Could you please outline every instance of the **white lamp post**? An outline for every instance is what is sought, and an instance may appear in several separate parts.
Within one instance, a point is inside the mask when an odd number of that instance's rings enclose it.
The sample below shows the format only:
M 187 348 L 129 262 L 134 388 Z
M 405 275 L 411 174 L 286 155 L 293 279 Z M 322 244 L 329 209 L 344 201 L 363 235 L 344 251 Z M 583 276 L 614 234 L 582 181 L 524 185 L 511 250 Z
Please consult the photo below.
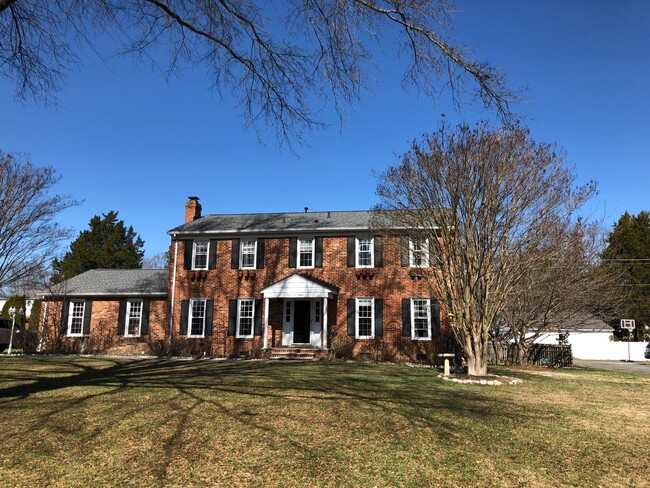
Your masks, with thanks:
M 12 326 L 11 330 L 10 341 L 7 355 L 11 355 L 12 351 L 13 338 L 14 334 L 16 315 L 16 311 L 15 307 L 10 307 L 8 311 L 10 316 L 12 319 Z M 22 315 L 25 313 L 22 309 L 18 312 Z

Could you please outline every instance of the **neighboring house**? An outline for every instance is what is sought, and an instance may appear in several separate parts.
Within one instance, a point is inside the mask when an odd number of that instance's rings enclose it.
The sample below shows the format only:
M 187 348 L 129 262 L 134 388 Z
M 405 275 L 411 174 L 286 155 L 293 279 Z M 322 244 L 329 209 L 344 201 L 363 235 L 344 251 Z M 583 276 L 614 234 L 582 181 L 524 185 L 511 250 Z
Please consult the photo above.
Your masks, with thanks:
M 573 358 L 593 360 L 628 360 L 628 343 L 624 341 L 612 341 L 613 328 L 599 319 L 587 319 L 582 321 L 575 321 L 575 323 L 565 323 L 556 330 L 541 335 L 535 342 L 545 344 L 559 344 L 560 335 L 564 335 L 572 348 Z M 630 342 L 629 356 L 633 360 L 643 361 L 645 344 L 640 342 Z
M 161 353 L 164 343 L 168 304 L 167 296 L 168 271 L 141 269 L 118 270 L 97 269 L 88 271 L 57 285 L 43 297 L 39 330 L 42 343 L 40 347 L 47 349 L 55 348 L 79 352 L 110 352 L 116 348 L 115 352 L 136 353 Z
M 276 351 L 306 348 L 317 351 L 348 348 L 354 356 L 385 360 L 419 360 L 432 362 L 441 350 L 446 324 L 441 324 L 442 313 L 436 297 L 431 297 L 427 280 L 436 275 L 429 265 L 430 249 L 428 243 L 411 240 L 407 233 L 383 237 L 372 231 L 372 211 L 285 213 L 202 216 L 198 198 L 192 197 L 186 204 L 185 223 L 169 231 L 172 240 L 165 305 L 168 319 L 155 321 L 155 328 L 173 350 L 179 348 L 216 357 L 250 356 L 266 349 Z M 64 312 L 69 327 L 64 341 L 72 337 L 95 337 L 94 328 L 100 325 L 94 317 L 98 286 L 82 295 L 67 293 L 68 310 Z M 121 325 L 117 312 L 117 298 L 113 295 L 103 306 L 112 311 L 103 317 L 105 327 L 117 331 Z M 92 309 L 93 316 L 88 326 L 79 325 L 79 316 L 83 302 Z M 115 291 L 126 297 L 143 297 L 137 287 L 126 289 L 117 281 Z M 98 284 L 108 277 L 95 275 Z M 76 328 L 71 329 L 72 320 L 76 320 Z M 154 322 L 150 317 L 149 328 Z

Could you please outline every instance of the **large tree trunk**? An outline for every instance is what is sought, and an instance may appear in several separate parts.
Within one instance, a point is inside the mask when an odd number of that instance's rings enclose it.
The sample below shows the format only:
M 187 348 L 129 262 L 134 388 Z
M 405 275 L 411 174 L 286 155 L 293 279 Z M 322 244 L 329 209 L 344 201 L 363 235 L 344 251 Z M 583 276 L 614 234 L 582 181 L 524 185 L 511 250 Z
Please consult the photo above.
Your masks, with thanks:
M 468 375 L 483 376 L 487 375 L 487 352 L 488 342 L 483 338 L 472 335 L 466 338 L 464 342 L 464 351 L 467 363 L 468 371 Z
M 483 376 L 487 375 L 487 362 L 485 357 L 481 357 L 477 355 L 472 356 L 468 356 L 467 359 L 468 370 L 468 374 L 474 376 Z

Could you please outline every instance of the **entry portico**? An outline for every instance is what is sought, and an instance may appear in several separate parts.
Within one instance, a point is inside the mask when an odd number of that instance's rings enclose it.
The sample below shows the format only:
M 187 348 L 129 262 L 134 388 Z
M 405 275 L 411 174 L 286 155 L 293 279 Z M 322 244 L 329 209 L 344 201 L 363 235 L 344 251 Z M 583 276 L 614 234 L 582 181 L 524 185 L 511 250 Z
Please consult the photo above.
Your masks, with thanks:
M 325 349 L 328 347 L 327 340 L 328 302 L 338 294 L 338 288 L 308 275 L 300 274 L 294 274 L 260 291 L 264 298 L 264 316 L 263 345 L 264 349 L 268 349 L 268 335 L 270 300 L 274 299 L 283 300 L 282 329 L 282 346 L 303 345 Z

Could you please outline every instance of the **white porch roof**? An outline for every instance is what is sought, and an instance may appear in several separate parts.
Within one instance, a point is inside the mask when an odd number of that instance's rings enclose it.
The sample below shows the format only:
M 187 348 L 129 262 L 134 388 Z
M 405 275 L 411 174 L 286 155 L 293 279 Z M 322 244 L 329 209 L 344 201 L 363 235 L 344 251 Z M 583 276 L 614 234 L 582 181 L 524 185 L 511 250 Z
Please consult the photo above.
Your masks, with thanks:
M 331 298 L 338 293 L 338 288 L 306 275 L 294 274 L 260 291 L 265 298 Z

